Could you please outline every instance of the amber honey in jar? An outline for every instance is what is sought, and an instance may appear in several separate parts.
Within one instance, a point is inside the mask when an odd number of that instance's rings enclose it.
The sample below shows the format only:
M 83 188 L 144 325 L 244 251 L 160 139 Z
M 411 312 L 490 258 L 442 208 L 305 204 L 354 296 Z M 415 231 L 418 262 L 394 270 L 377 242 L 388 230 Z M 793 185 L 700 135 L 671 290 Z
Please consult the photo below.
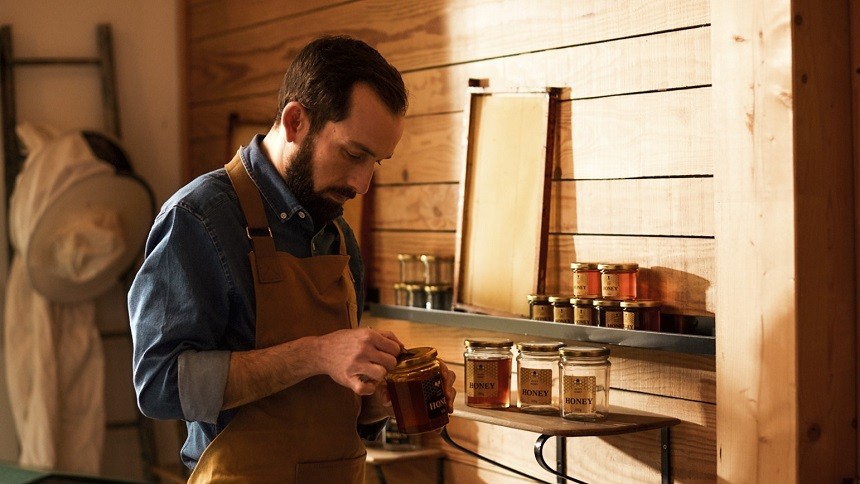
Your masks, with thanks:
M 621 301 L 609 299 L 595 299 L 593 302 L 594 316 L 597 326 L 621 329 L 624 327 L 623 318 L 623 313 L 621 307 Z
M 529 318 L 533 320 L 542 321 L 553 321 L 553 308 L 549 301 L 549 296 L 542 294 L 528 294 L 529 310 Z
M 660 311 L 661 305 L 660 301 L 649 299 L 639 299 L 635 300 L 622 301 L 620 304 L 623 312 L 623 325 L 624 329 L 655 331 L 661 331 L 660 318 Z
M 601 296 L 601 275 L 597 263 L 583 262 L 572 262 L 570 266 L 573 282 L 573 296 L 583 298 L 597 298 Z
M 559 410 L 558 404 L 559 350 L 564 344 L 560 342 L 521 342 L 516 344 L 519 351 L 517 358 L 518 392 L 518 408 L 524 412 L 557 414 Z
M 510 404 L 512 357 L 511 349 L 513 345 L 512 340 L 505 338 L 471 338 L 464 341 L 466 349 L 464 355 L 466 404 L 473 407 L 486 408 L 508 408 Z
M 614 299 L 618 300 L 633 299 L 637 298 L 637 285 L 638 263 L 622 263 L 618 264 L 600 263 L 597 265 L 601 275 L 601 297 L 604 299 Z
M 386 376 L 387 389 L 392 402 L 399 431 L 406 434 L 422 433 L 440 428 L 448 423 L 447 403 L 444 393 L 444 383 L 442 379 L 436 348 L 418 347 L 406 350 L 410 355 L 399 359 L 398 364 Z

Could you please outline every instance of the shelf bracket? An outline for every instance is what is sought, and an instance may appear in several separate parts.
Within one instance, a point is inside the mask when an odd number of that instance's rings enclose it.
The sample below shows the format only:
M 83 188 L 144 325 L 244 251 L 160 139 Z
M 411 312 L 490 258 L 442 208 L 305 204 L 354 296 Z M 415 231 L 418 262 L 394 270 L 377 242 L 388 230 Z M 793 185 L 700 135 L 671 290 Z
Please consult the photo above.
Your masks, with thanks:
M 557 440 L 557 462 L 558 470 L 552 468 L 546 461 L 543 455 L 543 448 L 549 438 L 554 437 L 553 435 L 542 434 L 538 438 L 535 444 L 534 451 L 535 458 L 541 467 L 559 478 L 559 484 L 566 480 L 581 484 L 588 484 L 565 474 L 566 460 L 566 445 L 560 442 L 566 442 L 566 437 L 560 436 L 555 436 Z
M 458 444 L 452 440 L 445 427 L 443 427 L 440 435 L 444 441 L 456 449 L 467 454 L 490 464 L 501 468 L 507 471 L 534 481 L 545 484 L 552 484 L 525 473 L 507 466 L 483 456 Z

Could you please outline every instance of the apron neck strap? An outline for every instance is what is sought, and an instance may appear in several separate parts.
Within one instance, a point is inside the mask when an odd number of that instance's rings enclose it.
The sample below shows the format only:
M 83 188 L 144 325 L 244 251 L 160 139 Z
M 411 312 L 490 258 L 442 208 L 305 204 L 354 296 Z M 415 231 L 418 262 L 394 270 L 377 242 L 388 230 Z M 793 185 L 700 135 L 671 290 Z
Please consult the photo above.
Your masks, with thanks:
M 247 224 L 246 233 L 252 244 L 252 250 L 255 254 L 257 277 L 260 283 L 269 283 L 281 281 L 282 277 L 279 266 L 276 262 L 276 250 L 272 233 L 267 221 L 261 195 L 242 162 L 240 152 L 239 150 L 225 168 L 227 173 L 237 195 Z

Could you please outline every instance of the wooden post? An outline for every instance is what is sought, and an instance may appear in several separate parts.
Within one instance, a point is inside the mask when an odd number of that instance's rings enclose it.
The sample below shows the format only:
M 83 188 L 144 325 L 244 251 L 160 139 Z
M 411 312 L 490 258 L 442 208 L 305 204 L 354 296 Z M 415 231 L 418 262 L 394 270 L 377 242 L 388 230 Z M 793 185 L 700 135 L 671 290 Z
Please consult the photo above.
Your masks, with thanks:
M 715 144 L 715 229 L 717 268 L 717 424 L 718 478 L 728 482 L 835 482 L 854 475 L 856 438 L 850 422 L 854 416 L 855 353 L 853 172 L 851 167 L 850 84 L 848 73 L 847 1 L 824 7 L 813 1 L 779 1 L 761 2 L 730 1 L 712 3 L 713 106 L 718 139 Z

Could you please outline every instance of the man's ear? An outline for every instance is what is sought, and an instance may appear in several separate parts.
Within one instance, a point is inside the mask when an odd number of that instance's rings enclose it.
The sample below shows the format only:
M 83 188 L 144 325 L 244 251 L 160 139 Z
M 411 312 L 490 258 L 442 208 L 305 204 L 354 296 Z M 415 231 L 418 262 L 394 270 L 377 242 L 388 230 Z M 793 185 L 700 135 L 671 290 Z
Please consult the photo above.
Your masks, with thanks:
M 289 142 L 300 142 L 307 132 L 309 128 L 309 121 L 306 110 L 302 104 L 296 101 L 290 101 L 284 108 L 281 115 L 281 122 L 286 134 L 286 140 Z

